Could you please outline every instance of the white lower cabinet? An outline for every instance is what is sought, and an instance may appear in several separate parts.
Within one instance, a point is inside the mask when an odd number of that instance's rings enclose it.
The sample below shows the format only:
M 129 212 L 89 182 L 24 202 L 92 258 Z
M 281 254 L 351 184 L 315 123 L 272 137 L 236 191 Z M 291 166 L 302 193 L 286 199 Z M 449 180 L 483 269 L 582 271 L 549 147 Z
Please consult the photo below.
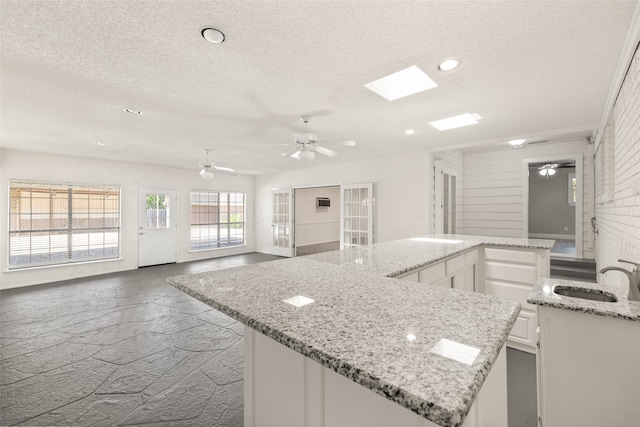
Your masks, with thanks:
M 246 326 L 244 330 L 245 350 L 244 373 L 244 426 L 249 427 L 413 427 L 437 427 L 434 423 L 323 366 Z M 461 427 L 507 427 L 507 400 L 506 351 L 503 347 Z
M 451 288 L 475 292 L 476 274 L 476 265 L 478 261 L 478 250 L 475 249 L 464 254 L 458 255 L 436 263 L 418 271 L 418 281 L 421 283 L 427 283 L 446 288 Z M 413 277 L 414 272 L 411 275 L 403 276 L 402 279 Z
M 536 317 L 536 306 L 530 304 L 526 301 L 532 289 L 538 278 L 549 277 L 550 269 L 550 251 L 542 249 L 501 248 L 487 247 L 484 251 L 483 269 L 484 273 L 484 293 L 511 300 L 518 301 L 521 305 L 521 310 L 508 338 L 507 346 L 531 353 L 535 353 L 536 347 L 535 333 L 537 324 Z
M 591 427 L 614 426 L 636 426 L 640 424 L 640 322 L 618 319 L 554 308 L 539 306 L 538 315 L 540 345 L 537 353 L 538 399 L 539 424 L 544 427 L 561 427 L 570 426 Z
M 473 292 L 479 292 L 520 302 L 521 309 L 507 341 L 507 346 L 531 353 L 535 353 L 535 333 L 537 322 L 536 306 L 530 304 L 526 301 L 534 285 L 538 278 L 549 277 L 550 271 L 550 253 L 549 249 L 482 247 L 432 264 L 422 269 L 405 274 L 399 279 Z

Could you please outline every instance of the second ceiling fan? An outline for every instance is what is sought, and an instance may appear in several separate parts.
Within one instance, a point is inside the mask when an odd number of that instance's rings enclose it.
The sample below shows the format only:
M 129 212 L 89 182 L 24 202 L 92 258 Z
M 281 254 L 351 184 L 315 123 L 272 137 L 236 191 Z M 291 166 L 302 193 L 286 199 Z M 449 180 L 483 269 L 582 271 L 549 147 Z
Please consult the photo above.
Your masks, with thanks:
M 309 162 L 314 160 L 316 152 L 317 153 L 333 158 L 339 154 L 338 153 L 321 145 L 350 146 L 355 146 L 357 141 L 351 140 L 329 141 L 319 141 L 316 134 L 307 131 L 307 125 L 310 119 L 308 116 L 301 116 L 300 119 L 305 125 L 305 132 L 301 134 L 293 134 L 296 147 L 288 152 L 281 155 L 284 157 L 292 157 L 304 162 Z

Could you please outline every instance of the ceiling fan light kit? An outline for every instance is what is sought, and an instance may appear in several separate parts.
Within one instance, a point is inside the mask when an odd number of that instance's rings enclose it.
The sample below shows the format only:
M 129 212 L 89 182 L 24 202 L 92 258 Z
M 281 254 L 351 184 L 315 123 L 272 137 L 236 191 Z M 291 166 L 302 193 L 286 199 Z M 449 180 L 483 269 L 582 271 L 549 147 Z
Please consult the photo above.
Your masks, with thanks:
M 323 146 L 319 143 L 347 146 L 355 146 L 356 142 L 352 140 L 334 141 L 318 141 L 316 134 L 308 132 L 307 127 L 310 118 L 307 116 L 301 116 L 300 119 L 305 125 L 305 132 L 301 134 L 293 134 L 295 148 L 281 155 L 284 157 L 291 157 L 306 163 L 314 160 L 316 153 L 318 153 L 331 158 L 337 157 L 338 153 Z
M 210 180 L 214 177 L 214 173 L 208 167 L 204 167 L 200 172 L 200 176 L 204 179 L 206 180 Z
M 204 149 L 203 151 L 205 154 L 205 158 L 203 161 L 199 162 L 199 166 L 201 169 L 199 173 L 201 177 L 205 180 L 209 180 L 213 179 L 214 175 L 214 169 L 230 175 L 235 175 L 235 170 L 231 168 L 215 166 L 215 165 L 209 158 L 209 149 Z

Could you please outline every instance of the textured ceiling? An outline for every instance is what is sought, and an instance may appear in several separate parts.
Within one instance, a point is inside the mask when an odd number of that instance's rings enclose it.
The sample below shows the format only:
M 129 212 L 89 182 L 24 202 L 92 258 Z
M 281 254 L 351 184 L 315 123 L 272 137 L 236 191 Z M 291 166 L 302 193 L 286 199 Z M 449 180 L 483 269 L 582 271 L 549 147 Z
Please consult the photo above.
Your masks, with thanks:
M 276 145 L 294 142 L 291 133 L 304 130 L 298 116 L 311 115 L 310 129 L 326 140 L 356 139 L 358 147 L 340 147 L 337 159 L 317 158 L 315 165 L 431 148 L 459 147 L 480 142 L 494 143 L 518 137 L 550 138 L 565 134 L 587 134 L 600 123 L 609 88 L 637 1 L 451 1 L 89 1 L 71 0 L 24 1 L 4 0 L 0 1 L 1 61 L 0 143 L 6 148 L 187 167 L 196 166 L 204 148 L 210 148 L 216 164 L 252 174 L 309 166 L 281 155 L 290 148 Z M 418 65 L 438 84 L 437 88 L 391 102 L 365 89 L 363 84 L 412 65 Z M 439 133 L 427 122 L 468 112 L 482 115 L 479 125 Z M 218 46 L 207 42 L 199 35 L 203 26 L 212 26 L 226 33 L 226 41 Z M 461 66 L 450 73 L 437 72 L 437 64 L 447 58 L 459 58 Z M 122 111 L 127 107 L 143 111 L 135 116 Z M 403 135 L 406 128 L 416 129 L 414 136 Z M 109 143 L 100 148 L 93 141 Z

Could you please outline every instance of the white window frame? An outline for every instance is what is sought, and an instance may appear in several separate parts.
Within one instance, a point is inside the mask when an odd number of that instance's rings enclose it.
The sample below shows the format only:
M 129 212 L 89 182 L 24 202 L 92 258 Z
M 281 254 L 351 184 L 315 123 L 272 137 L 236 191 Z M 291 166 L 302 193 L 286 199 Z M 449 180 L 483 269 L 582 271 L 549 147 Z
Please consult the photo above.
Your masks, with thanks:
M 8 184 L 9 189 L 8 217 L 8 253 L 7 264 L 10 271 L 30 268 L 72 264 L 120 258 L 121 188 L 114 185 L 91 185 L 68 183 L 58 183 L 21 180 L 10 180 Z M 90 210 L 93 204 L 102 205 L 102 210 Z M 111 197 L 118 198 L 115 203 L 105 200 Z M 58 198 L 63 203 L 56 203 L 56 195 L 65 194 Z M 82 202 L 86 193 L 86 205 Z M 15 195 L 15 191 L 20 191 L 19 195 Z
M 189 252 L 197 252 L 211 250 L 223 249 L 246 246 L 246 211 L 247 195 L 243 192 L 226 191 L 204 190 L 190 190 L 190 223 Z M 198 222 L 194 223 L 194 215 L 202 212 L 194 212 L 194 197 L 201 197 L 205 194 L 210 197 L 216 194 L 217 206 L 219 208 L 222 193 L 227 195 L 227 212 L 230 216 L 226 223 L 220 219 L 220 210 L 217 211 L 217 220 L 214 222 Z M 238 196 L 239 195 L 243 196 L 242 207 L 242 221 L 230 222 L 231 194 Z M 242 240 L 237 240 L 232 242 L 231 233 L 231 229 L 234 224 L 241 224 L 242 236 Z M 202 226 L 208 226 L 208 235 L 211 236 L 211 232 L 215 231 L 216 239 L 212 238 L 204 239 L 201 234 Z M 227 231 L 227 239 L 221 239 L 221 230 L 226 227 Z M 201 227 L 197 238 L 194 234 L 194 227 Z

